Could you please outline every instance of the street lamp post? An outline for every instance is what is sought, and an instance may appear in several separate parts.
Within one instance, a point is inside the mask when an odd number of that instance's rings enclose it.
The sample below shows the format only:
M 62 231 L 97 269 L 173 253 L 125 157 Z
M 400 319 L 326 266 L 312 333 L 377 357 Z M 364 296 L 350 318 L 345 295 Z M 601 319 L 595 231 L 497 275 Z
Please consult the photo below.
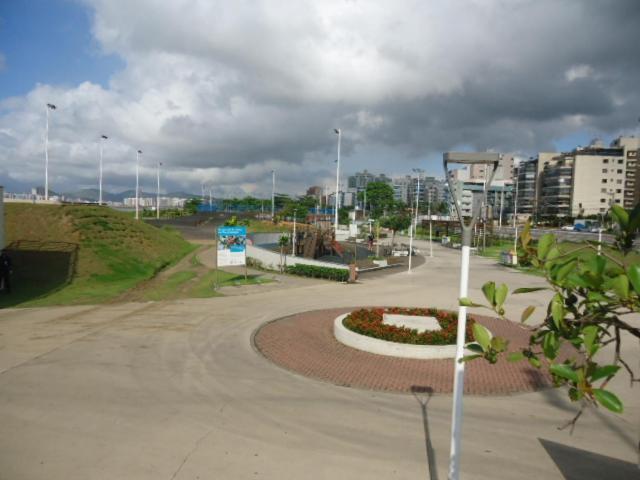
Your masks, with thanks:
M 408 273 L 411 273 L 412 261 L 413 239 L 415 235 L 417 230 L 417 226 L 419 210 L 419 203 L 420 181 L 420 175 L 424 170 L 413 168 L 413 172 L 417 174 L 417 183 L 415 205 L 415 216 L 410 229 L 411 234 L 410 237 L 409 253 L 408 266 Z
M 157 188 L 156 209 L 156 217 L 159 221 L 160 217 L 160 167 L 162 166 L 162 162 L 157 161 Z
M 296 219 L 297 221 L 295 209 L 294 211 L 293 220 L 293 225 L 292 246 L 292 257 L 296 257 L 296 233 L 297 235 L 296 228 Z
M 271 170 L 272 176 L 272 186 L 271 205 L 271 218 L 272 222 L 275 221 L 275 170 Z
M 49 126 L 49 110 L 56 110 L 57 107 L 54 104 L 48 103 L 46 105 L 46 118 L 45 141 L 45 184 L 44 193 L 45 201 L 48 201 L 49 193 L 48 170 L 48 165 L 49 161 L 48 150 Z
M 519 170 L 516 176 L 515 194 L 514 201 L 514 215 L 513 219 L 514 235 L 514 252 L 517 256 L 517 242 L 518 236 L 517 213 L 518 190 L 519 186 Z
M 136 175 L 135 210 L 135 219 L 139 221 L 139 170 L 140 156 L 142 153 L 142 151 L 137 149 L 136 154 Z
M 101 135 L 100 141 L 99 162 L 99 200 L 98 202 L 100 206 L 103 202 L 103 146 L 104 140 L 106 140 L 109 138 L 105 135 Z
M 334 133 L 338 135 L 337 150 L 337 157 L 336 180 L 336 189 L 334 207 L 335 207 L 334 222 L 334 229 L 337 237 L 338 225 L 338 220 L 339 198 L 339 184 L 340 174 L 339 176 L 340 168 L 340 160 L 341 138 L 341 129 L 334 129 Z
M 501 155 L 497 153 L 468 153 L 446 152 L 443 157 L 444 170 L 461 226 L 462 234 L 460 287 L 459 298 L 465 298 L 468 294 L 469 264 L 472 232 L 480 214 L 480 210 L 472 211 L 470 223 L 466 225 L 462 215 L 460 196 L 462 192 L 456 194 L 449 173 L 448 164 L 453 163 L 470 165 L 480 164 L 493 167 L 490 177 L 483 190 L 483 203 L 486 202 L 487 192 L 498 167 Z M 456 354 L 454 368 L 454 383 L 450 455 L 449 474 L 449 480 L 459 480 L 459 473 L 463 411 L 464 371 L 464 363 L 460 361 L 464 355 L 466 324 L 466 306 L 459 305 L 457 329 Z
M 428 192 L 428 205 L 429 227 L 429 246 L 430 252 L 429 256 L 433 258 L 433 252 L 432 231 L 432 224 L 431 203 L 431 194 L 432 193 Z

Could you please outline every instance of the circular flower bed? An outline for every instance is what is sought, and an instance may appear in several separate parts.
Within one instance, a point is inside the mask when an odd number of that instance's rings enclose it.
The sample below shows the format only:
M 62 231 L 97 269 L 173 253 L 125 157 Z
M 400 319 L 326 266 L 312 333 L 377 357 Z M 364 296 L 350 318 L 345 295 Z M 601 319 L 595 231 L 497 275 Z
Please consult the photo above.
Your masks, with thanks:
M 344 318 L 343 325 L 351 331 L 374 338 L 400 343 L 423 345 L 450 345 L 456 343 L 458 313 L 432 308 L 405 308 L 391 307 L 386 308 L 360 309 L 352 312 Z M 383 317 L 385 313 L 390 314 L 424 316 L 434 317 L 440 325 L 441 330 L 419 332 L 418 330 L 400 326 L 384 324 Z M 473 317 L 468 315 L 467 319 L 465 339 L 467 343 L 473 341 L 472 328 L 474 321 Z

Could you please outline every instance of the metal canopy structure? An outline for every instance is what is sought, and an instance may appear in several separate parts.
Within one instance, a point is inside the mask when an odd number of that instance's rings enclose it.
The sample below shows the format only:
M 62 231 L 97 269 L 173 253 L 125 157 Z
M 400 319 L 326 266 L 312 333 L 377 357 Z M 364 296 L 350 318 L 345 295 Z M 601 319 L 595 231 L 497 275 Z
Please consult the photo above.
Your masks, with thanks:
M 461 270 L 459 298 L 466 298 L 468 294 L 468 287 L 469 265 L 472 232 L 481 211 L 471 212 L 471 219 L 466 225 L 462 213 L 460 194 L 453 187 L 449 172 L 449 164 L 476 165 L 484 165 L 492 167 L 491 173 L 486 178 L 482 193 L 483 197 L 482 204 L 486 203 L 487 193 L 499 165 L 501 154 L 495 153 L 446 152 L 443 156 L 443 163 L 445 174 L 458 216 L 462 231 L 461 264 Z M 456 353 L 454 371 L 454 383 L 450 453 L 449 480 L 459 480 L 459 472 L 463 411 L 464 371 L 464 364 L 461 360 L 464 355 L 466 324 L 466 306 L 459 305 L 459 309 L 457 330 Z

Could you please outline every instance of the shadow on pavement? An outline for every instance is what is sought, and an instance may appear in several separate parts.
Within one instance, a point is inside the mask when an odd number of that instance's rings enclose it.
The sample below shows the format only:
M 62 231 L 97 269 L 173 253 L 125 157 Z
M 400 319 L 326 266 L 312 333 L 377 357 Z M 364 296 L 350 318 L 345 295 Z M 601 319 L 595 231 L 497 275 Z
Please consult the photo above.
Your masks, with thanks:
M 436 457 L 431 440 L 428 418 L 427 406 L 433 394 L 433 390 L 431 387 L 417 386 L 411 386 L 411 392 L 420 405 L 423 423 L 425 438 L 425 445 L 428 471 L 430 480 L 438 480 Z
M 627 480 L 636 479 L 640 478 L 640 471 L 637 465 L 630 462 L 623 461 L 618 459 L 568 446 L 551 441 L 539 438 L 538 440 L 554 462 L 562 474 L 565 480 L 602 480 L 606 479 Z

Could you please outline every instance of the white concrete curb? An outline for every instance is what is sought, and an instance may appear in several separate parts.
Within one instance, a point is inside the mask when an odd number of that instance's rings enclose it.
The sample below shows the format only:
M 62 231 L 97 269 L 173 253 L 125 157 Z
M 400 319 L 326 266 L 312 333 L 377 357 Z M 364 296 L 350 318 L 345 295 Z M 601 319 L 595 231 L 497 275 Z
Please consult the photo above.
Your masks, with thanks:
M 334 322 L 334 336 L 340 342 L 350 347 L 380 355 L 418 359 L 438 359 L 455 358 L 456 350 L 456 345 L 419 345 L 398 343 L 374 338 L 359 334 L 348 329 L 343 324 L 343 320 L 350 314 L 346 313 L 336 318 Z M 465 354 L 471 353 L 465 350 Z

